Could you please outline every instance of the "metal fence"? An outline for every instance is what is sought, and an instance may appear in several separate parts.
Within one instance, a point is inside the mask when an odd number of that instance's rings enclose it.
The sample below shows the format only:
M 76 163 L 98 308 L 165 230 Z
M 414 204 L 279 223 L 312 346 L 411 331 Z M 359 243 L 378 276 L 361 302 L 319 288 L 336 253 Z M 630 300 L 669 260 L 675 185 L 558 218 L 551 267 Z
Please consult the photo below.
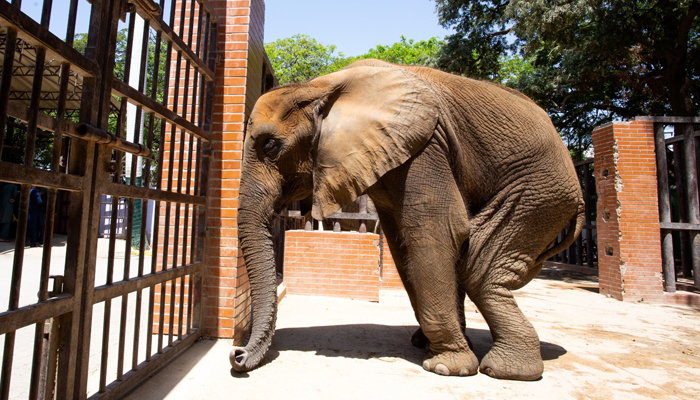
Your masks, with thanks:
M 129 0 L 78 0 L 30 2 L 0 2 L 0 51 L 3 55 L 0 76 L 0 199 L 8 201 L 0 207 L 0 218 L 10 209 L 9 237 L 0 242 L 0 330 L 1 352 L 0 399 L 17 398 L 43 399 L 118 398 L 198 338 L 203 241 L 213 90 L 216 20 L 205 0 Z M 124 240 L 117 239 L 117 218 L 112 218 L 108 237 L 98 239 L 101 198 L 110 195 L 114 211 L 120 201 L 125 201 Z M 156 202 L 152 250 L 147 251 L 145 231 L 149 199 Z M 65 226 L 66 235 L 55 234 L 54 225 Z
M 700 119 L 696 118 L 670 117 L 653 117 L 655 133 L 655 142 L 660 222 L 662 245 L 662 256 L 664 283 L 664 291 L 673 292 L 677 289 L 696 291 L 700 290 L 700 235 L 700 202 L 698 190 L 698 146 L 697 139 L 700 134 L 696 129 Z

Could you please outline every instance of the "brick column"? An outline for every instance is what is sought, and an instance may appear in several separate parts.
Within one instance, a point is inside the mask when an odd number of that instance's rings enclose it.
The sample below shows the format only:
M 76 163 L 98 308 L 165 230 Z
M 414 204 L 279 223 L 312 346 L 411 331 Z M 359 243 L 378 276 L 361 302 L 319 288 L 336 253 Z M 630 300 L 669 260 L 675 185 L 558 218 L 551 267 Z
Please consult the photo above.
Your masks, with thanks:
M 614 122 L 595 128 L 592 136 L 595 153 L 594 165 L 598 198 L 597 207 L 597 234 L 600 293 L 620 300 L 663 302 L 661 250 L 654 143 L 654 124 L 650 121 L 635 120 L 628 122 Z
M 238 247 L 237 213 L 244 124 L 262 90 L 264 58 L 263 36 L 264 18 L 264 0 L 215 0 L 210 2 L 218 21 L 217 63 L 212 132 L 212 158 L 210 167 L 208 201 L 208 229 L 206 237 L 203 312 L 202 326 L 207 337 L 232 338 L 238 343 L 246 336 L 249 324 L 250 306 L 248 278 Z

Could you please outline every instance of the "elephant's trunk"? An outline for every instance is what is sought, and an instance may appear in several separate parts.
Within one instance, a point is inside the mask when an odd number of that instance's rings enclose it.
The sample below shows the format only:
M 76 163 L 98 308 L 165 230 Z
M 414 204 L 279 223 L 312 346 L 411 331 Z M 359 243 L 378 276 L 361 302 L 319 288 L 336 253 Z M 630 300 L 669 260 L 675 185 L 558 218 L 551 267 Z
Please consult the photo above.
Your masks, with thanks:
M 245 347 L 234 347 L 230 354 L 230 361 L 233 369 L 239 372 L 245 372 L 257 367 L 269 348 L 274 334 L 277 309 L 276 274 L 271 227 L 271 221 L 273 213 L 273 205 L 278 193 L 270 193 L 255 182 L 246 182 L 242 179 L 241 186 L 238 220 L 239 234 L 239 242 L 245 261 L 249 278 L 252 309 L 252 330 L 248 341 Z

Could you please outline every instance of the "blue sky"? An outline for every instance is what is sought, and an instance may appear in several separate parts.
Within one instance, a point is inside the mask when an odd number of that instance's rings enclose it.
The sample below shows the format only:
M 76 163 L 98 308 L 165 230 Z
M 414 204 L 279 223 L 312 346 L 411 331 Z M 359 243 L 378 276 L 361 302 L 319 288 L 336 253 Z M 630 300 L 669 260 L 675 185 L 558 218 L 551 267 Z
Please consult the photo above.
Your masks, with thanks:
M 402 34 L 408 39 L 425 40 L 435 36 L 443 37 L 451 32 L 438 25 L 434 0 L 264 0 L 266 5 L 265 42 L 269 42 L 301 33 L 311 36 L 325 45 L 337 45 L 336 51 L 341 52 L 346 56 L 355 56 L 364 53 L 379 44 L 389 45 L 399 41 Z M 50 30 L 61 38 L 65 38 L 65 26 L 68 12 L 67 7 L 61 6 L 65 0 L 54 0 Z M 88 23 L 90 7 L 86 0 L 79 0 L 77 32 L 86 32 Z M 36 20 L 40 20 L 42 0 L 23 0 L 22 10 Z
M 265 0 L 266 10 L 265 33 L 265 42 L 270 42 L 280 38 L 285 38 L 300 33 L 308 35 L 325 45 L 337 45 L 337 50 L 347 56 L 354 56 L 365 53 L 378 44 L 389 45 L 399 41 L 402 34 L 408 39 L 425 40 L 435 36 L 443 37 L 451 32 L 438 25 L 438 18 L 435 12 L 435 0 Z

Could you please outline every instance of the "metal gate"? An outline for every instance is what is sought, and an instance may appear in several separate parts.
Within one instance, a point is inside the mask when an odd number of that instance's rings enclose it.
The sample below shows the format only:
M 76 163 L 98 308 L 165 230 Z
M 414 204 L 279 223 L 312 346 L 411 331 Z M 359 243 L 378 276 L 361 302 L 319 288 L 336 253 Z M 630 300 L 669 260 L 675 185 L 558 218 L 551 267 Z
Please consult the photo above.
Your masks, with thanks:
M 118 398 L 200 337 L 199 324 L 205 202 L 213 91 L 216 21 L 205 0 L 101 0 L 75 0 L 28 2 L 1 0 L 0 5 L 0 50 L 3 54 L 0 81 L 0 195 L 0 218 L 10 209 L 10 242 L 0 241 L 0 325 L 1 367 L 0 398 L 61 399 Z M 116 238 L 116 217 L 106 238 L 98 238 L 101 196 L 110 195 L 116 210 L 119 199 L 126 199 L 125 239 Z M 147 199 L 156 201 L 153 243 L 146 242 Z M 54 234 L 54 225 L 66 224 L 67 235 Z M 4 235 L 5 219 L 0 219 L 0 233 Z
M 700 145 L 697 140 L 700 133 L 697 129 L 700 119 L 689 117 L 646 117 L 654 122 L 655 138 L 655 147 L 660 226 L 661 232 L 664 291 L 673 293 L 677 290 L 700 291 L 700 193 L 698 182 L 700 167 L 698 152 Z

